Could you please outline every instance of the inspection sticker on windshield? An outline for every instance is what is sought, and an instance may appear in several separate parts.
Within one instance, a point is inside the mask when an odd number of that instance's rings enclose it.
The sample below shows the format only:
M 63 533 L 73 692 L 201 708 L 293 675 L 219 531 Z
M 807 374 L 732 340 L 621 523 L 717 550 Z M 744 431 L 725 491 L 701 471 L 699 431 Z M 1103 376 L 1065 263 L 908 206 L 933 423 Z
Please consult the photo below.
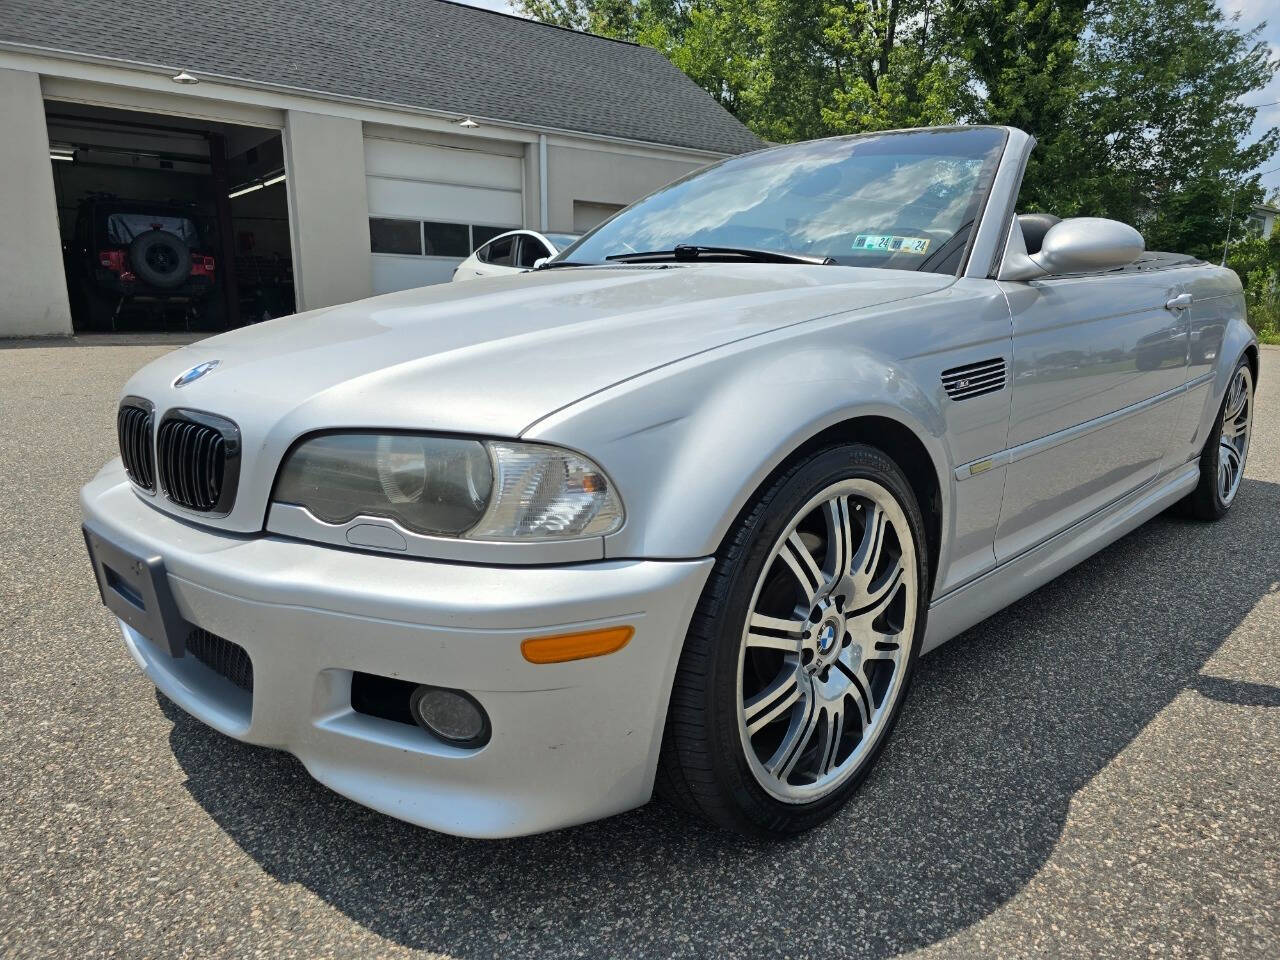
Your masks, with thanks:
M 866 234 L 856 236 L 853 245 L 853 250 L 865 250 L 887 252 L 900 252 L 921 255 L 926 253 L 931 242 L 929 238 Z

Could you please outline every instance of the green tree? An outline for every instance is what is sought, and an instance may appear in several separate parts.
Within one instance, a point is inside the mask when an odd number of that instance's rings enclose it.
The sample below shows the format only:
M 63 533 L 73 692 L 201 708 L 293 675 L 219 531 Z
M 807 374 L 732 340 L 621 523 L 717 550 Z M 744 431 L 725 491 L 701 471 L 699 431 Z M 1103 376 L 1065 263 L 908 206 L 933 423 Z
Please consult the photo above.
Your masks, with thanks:
M 1251 144 L 1246 144 L 1257 110 L 1239 104 L 1266 86 L 1278 67 L 1257 29 L 1244 31 L 1222 15 L 1213 0 L 1111 0 L 1096 7 L 1081 45 L 1078 74 L 1082 88 L 1065 122 L 1077 137 L 1076 159 L 1084 186 L 1065 213 L 1097 213 L 1137 225 L 1153 248 L 1185 251 L 1218 259 L 1227 233 L 1227 217 L 1234 204 L 1237 232 L 1250 207 L 1263 196 L 1257 177 L 1250 174 L 1276 152 L 1280 131 L 1273 127 Z M 1055 200 L 1052 184 L 1036 199 Z
M 1249 231 L 1231 243 L 1226 264 L 1239 275 L 1244 284 L 1249 321 L 1264 342 L 1280 343 L 1280 230 L 1274 230 L 1269 237 Z
M 1033 135 L 1039 143 L 1024 174 L 1023 198 L 1027 209 L 1050 209 L 1050 200 L 1062 207 L 1061 193 L 1074 172 L 1089 168 L 1090 146 L 1074 132 L 1067 121 L 1081 93 L 1082 77 L 1078 56 L 1080 38 L 1085 29 L 1089 0 L 958 0 L 949 24 L 959 40 L 974 83 L 983 91 L 974 116 L 984 122 L 1018 127 Z
M 1039 145 L 1025 174 L 1020 207 L 1061 215 L 1106 215 L 1138 226 L 1151 247 L 1220 257 L 1230 217 L 1235 235 L 1262 190 L 1254 174 L 1280 147 L 1280 131 L 1273 127 L 1248 144 L 1257 110 L 1246 106 L 1280 68 L 1257 30 L 1245 30 L 1221 13 L 1214 0 L 699 0 L 518 0 L 525 12 L 542 20 L 655 46 L 762 138 L 781 142 L 884 128 L 972 121 L 1016 125 L 1036 137 Z
M 830 88 L 830 103 L 821 110 L 826 131 L 836 133 L 953 123 L 974 115 L 979 105 L 970 81 L 971 65 L 965 58 L 965 47 L 957 40 L 956 15 L 948 3 L 931 0 L 857 0 L 851 3 L 831 3 L 824 8 L 823 35 L 837 67 Z
M 656 47 L 742 121 L 766 140 L 783 142 L 873 129 L 954 122 L 972 113 L 974 103 L 967 81 L 967 67 L 947 25 L 949 0 L 649 0 L 519 0 L 523 12 L 544 21 Z

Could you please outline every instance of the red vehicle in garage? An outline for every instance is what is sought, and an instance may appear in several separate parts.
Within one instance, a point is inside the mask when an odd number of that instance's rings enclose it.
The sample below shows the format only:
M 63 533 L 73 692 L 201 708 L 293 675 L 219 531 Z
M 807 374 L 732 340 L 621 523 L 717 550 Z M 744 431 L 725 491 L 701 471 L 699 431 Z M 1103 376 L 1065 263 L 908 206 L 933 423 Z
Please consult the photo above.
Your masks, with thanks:
M 216 263 L 201 225 L 201 217 L 193 207 L 95 196 L 80 202 L 72 241 L 66 255 L 66 272 L 73 311 L 82 330 L 115 330 L 123 313 L 145 312 L 150 327 L 164 328 L 175 315 L 186 328 L 199 317 L 200 303 L 214 288 Z

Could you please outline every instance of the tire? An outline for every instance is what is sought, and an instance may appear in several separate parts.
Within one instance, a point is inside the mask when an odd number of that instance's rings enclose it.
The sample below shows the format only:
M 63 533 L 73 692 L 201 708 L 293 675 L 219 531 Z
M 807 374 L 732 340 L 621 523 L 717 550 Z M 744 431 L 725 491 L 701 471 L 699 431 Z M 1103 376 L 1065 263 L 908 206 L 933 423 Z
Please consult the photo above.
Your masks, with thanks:
M 674 681 L 659 763 L 658 790 L 664 797 L 726 829 L 767 839 L 790 836 L 816 826 L 834 814 L 864 780 L 888 738 L 908 690 L 926 624 L 929 572 L 923 521 L 910 485 L 899 467 L 879 449 L 862 443 L 823 448 L 788 467 L 749 505 L 726 536 L 691 622 Z
M 170 290 L 180 286 L 189 279 L 191 268 L 191 250 L 183 240 L 171 232 L 157 229 L 144 232 L 134 239 L 129 248 L 129 261 L 133 271 L 140 280 L 157 289 Z
M 1216 521 L 1226 515 L 1238 492 L 1245 466 L 1251 434 L 1254 386 L 1251 366 L 1246 358 L 1242 358 L 1235 367 L 1214 423 L 1200 456 L 1200 477 L 1196 488 L 1176 505 L 1176 511 L 1186 517 L 1203 521 Z M 1224 441 L 1224 427 L 1228 434 Z

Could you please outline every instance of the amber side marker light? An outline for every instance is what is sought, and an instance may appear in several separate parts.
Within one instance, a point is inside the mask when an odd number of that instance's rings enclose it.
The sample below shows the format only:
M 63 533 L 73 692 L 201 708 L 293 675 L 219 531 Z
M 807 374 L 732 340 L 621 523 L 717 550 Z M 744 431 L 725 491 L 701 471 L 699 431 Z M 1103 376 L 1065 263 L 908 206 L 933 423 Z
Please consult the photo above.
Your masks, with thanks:
M 576 633 L 528 638 L 521 643 L 521 653 L 527 661 L 537 664 L 557 663 L 606 655 L 622 649 L 634 635 L 634 627 L 623 626 Z

